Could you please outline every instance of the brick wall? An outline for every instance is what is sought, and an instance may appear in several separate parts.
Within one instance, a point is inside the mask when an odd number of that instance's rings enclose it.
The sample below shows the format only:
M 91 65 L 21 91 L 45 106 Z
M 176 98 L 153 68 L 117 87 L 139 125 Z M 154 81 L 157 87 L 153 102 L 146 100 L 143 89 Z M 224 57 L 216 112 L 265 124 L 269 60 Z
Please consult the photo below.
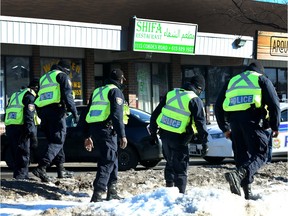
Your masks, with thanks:
M 171 55 L 170 73 L 169 78 L 169 89 L 177 88 L 181 87 L 182 83 L 182 79 L 181 64 L 181 56 L 179 55 Z
M 129 84 L 128 88 L 127 97 L 126 97 L 128 101 L 130 106 L 133 107 L 138 107 L 137 100 L 138 83 L 137 82 L 137 75 L 135 71 L 135 63 L 128 63 L 128 68 L 127 68 L 129 80 L 128 81 Z
M 39 78 L 41 77 L 41 73 L 40 56 L 40 47 L 38 46 L 32 46 L 32 55 L 31 62 L 32 74 L 31 81 L 34 77 Z
M 94 50 L 92 49 L 85 49 L 85 55 L 84 70 L 82 75 L 83 77 L 83 91 L 84 101 L 85 99 L 87 100 L 82 102 L 85 104 L 87 104 L 90 97 L 95 88 L 94 68 Z

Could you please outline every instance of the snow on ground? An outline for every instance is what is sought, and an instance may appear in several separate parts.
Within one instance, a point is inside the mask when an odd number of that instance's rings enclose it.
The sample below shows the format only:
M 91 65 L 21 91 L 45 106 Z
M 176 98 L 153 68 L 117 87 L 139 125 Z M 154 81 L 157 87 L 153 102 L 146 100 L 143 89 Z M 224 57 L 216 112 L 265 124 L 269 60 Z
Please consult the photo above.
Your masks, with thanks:
M 20 215 L 27 216 L 33 215 L 58 216 L 80 215 L 123 216 L 171 216 L 186 215 L 209 216 L 277 216 L 287 215 L 288 210 L 288 204 L 287 162 L 280 162 L 267 165 L 256 174 L 252 189 L 255 196 L 255 200 L 245 200 L 244 195 L 238 196 L 230 193 L 229 186 L 222 174 L 234 168 L 233 164 L 220 165 L 212 165 L 190 166 L 189 170 L 188 185 L 185 195 L 179 193 L 177 188 L 167 188 L 163 187 L 164 183 L 163 176 L 163 170 L 131 170 L 119 173 L 119 192 L 125 199 L 119 201 L 117 200 L 105 201 L 97 203 L 90 203 L 90 199 L 93 191 L 92 184 L 95 174 L 95 172 L 77 176 L 71 179 L 61 180 L 56 179 L 51 183 L 43 183 L 36 180 L 32 181 L 18 181 L 11 179 L 1 179 L 1 192 L 0 199 L 1 203 L 0 216 Z
M 101 203 L 90 203 L 90 196 L 87 195 L 77 202 L 73 201 L 64 201 L 48 200 L 25 202 L 26 201 L 12 202 L 7 202 L 1 203 L 1 207 L 0 212 L 1 216 L 16 215 L 38 215 L 42 214 L 61 215 L 125 215 L 153 216 L 168 215 L 204 215 L 223 216 L 268 215 L 266 216 L 284 215 L 288 210 L 288 185 L 283 186 L 273 186 L 269 189 L 255 191 L 259 199 L 247 201 L 242 197 L 232 194 L 228 191 L 206 187 L 189 189 L 185 195 L 179 193 L 177 188 L 160 188 L 155 191 L 126 198 L 120 201 L 116 200 L 100 202 Z

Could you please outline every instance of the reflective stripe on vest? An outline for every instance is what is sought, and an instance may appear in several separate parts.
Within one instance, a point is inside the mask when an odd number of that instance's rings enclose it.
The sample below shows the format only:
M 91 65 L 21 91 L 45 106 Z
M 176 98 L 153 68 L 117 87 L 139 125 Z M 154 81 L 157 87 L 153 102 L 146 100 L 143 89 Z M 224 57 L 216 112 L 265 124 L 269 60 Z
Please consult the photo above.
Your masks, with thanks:
M 86 122 L 90 123 L 101 122 L 107 119 L 110 114 L 110 102 L 108 98 L 108 94 L 111 89 L 116 88 L 118 87 L 114 86 L 116 85 L 110 84 L 98 88 L 94 90 L 92 97 L 92 100 L 91 105 L 86 117 Z
M 258 108 L 261 107 L 262 95 L 262 91 L 260 87 L 258 82 L 260 74 L 256 72 L 252 71 L 246 71 L 232 78 L 229 82 L 227 90 L 225 95 L 226 97 L 223 103 L 223 109 L 226 111 L 242 111 L 246 110 L 250 108 L 253 103 L 257 109 Z
M 23 125 L 24 123 L 24 105 L 22 101 L 25 94 L 28 90 L 27 88 L 22 90 L 21 90 L 18 92 L 13 93 L 11 97 L 8 105 L 6 109 L 5 122 L 5 124 L 6 126 L 11 125 Z
M 197 97 L 197 95 L 192 91 L 186 91 L 182 89 L 175 89 L 167 93 L 166 104 L 162 109 L 161 112 L 156 121 L 159 127 L 165 130 L 177 133 L 182 133 L 186 132 L 186 128 L 190 122 L 190 119 L 191 113 L 189 109 L 189 103 L 191 99 Z M 192 120 L 192 125 L 194 122 L 192 118 Z
M 56 76 L 60 73 L 64 73 L 61 71 L 57 70 L 53 70 L 43 75 L 40 79 L 40 89 L 38 93 L 39 97 L 35 100 L 35 104 L 39 107 L 43 107 L 54 103 L 60 103 L 61 96 L 60 85 L 56 80 Z

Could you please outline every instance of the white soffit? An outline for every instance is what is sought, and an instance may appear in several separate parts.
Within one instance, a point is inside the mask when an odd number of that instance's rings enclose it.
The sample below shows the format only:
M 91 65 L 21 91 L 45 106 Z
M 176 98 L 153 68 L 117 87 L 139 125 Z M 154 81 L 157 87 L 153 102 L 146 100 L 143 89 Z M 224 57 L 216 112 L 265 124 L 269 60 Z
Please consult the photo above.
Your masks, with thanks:
M 226 57 L 247 58 L 253 58 L 253 37 L 247 36 L 220 34 L 208 33 L 198 32 L 196 37 L 195 54 L 196 55 L 220 56 Z M 234 41 L 239 38 L 241 38 L 241 39 L 246 41 L 244 45 L 244 46 L 237 48 L 234 43 Z
M 121 33 L 121 26 L 97 24 L 65 21 L 43 19 L 25 18 L 20 17 L 0 16 L 0 27 L 1 31 L 0 36 L 0 42 L 10 44 L 21 44 L 30 45 L 49 46 L 68 47 L 87 48 L 98 49 L 115 50 L 120 51 Z

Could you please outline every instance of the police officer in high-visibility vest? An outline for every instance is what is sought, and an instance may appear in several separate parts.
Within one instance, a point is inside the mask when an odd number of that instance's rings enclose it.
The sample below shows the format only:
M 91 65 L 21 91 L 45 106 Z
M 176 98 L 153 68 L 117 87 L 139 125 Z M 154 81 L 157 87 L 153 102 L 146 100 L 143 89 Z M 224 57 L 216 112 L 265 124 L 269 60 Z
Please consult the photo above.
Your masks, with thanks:
M 127 141 L 126 137 L 124 124 L 127 123 L 128 118 L 123 116 L 124 115 L 129 114 L 129 107 L 124 108 L 125 99 L 122 92 L 123 86 L 123 82 L 125 79 L 123 72 L 121 69 L 116 68 L 111 71 L 109 80 L 106 85 L 100 87 L 95 89 L 90 98 L 87 108 L 83 113 L 85 120 L 83 124 L 85 137 L 86 137 L 84 145 L 87 150 L 91 151 L 94 146 L 99 149 L 101 154 L 97 161 L 97 172 L 96 177 L 93 183 L 94 191 L 90 202 L 97 202 L 105 200 L 117 199 L 121 199 L 117 192 L 118 169 L 117 140 L 117 135 L 120 142 L 120 148 L 124 149 L 127 145 Z
M 11 150 L 13 162 L 13 177 L 16 179 L 29 179 L 28 170 L 29 172 L 30 154 L 30 148 L 35 149 L 38 143 L 37 138 L 37 130 L 36 126 L 38 123 L 37 115 L 34 103 L 38 91 L 39 85 L 39 79 L 33 79 L 30 83 L 27 88 L 22 89 L 11 96 L 6 109 L 5 120 L 6 132 L 9 146 Z
M 71 112 L 75 121 L 78 122 L 79 118 L 72 94 L 72 84 L 69 76 L 70 70 L 70 64 L 66 61 L 60 60 L 58 64 L 52 66 L 52 70 L 41 77 L 40 82 L 39 96 L 34 103 L 38 107 L 39 115 L 41 119 L 41 128 L 45 134 L 48 142 L 48 146 L 44 155 L 39 162 L 38 166 L 31 172 L 38 177 L 44 182 L 49 182 L 50 180 L 46 172 L 46 168 L 56 164 L 58 178 L 67 178 L 72 177 L 72 172 L 67 171 L 64 167 L 65 157 L 63 148 L 66 135 L 66 111 Z
M 243 72 L 233 77 L 226 83 L 218 96 L 215 106 L 215 113 L 219 127 L 225 134 L 226 138 L 231 139 L 234 154 L 234 158 L 236 165 L 236 170 L 231 172 L 225 173 L 225 177 L 229 184 L 231 192 L 240 196 L 242 187 L 245 199 L 254 199 L 251 189 L 251 185 L 254 175 L 257 171 L 266 161 L 268 150 L 269 137 L 266 134 L 263 125 L 263 111 L 266 105 L 269 112 L 269 124 L 272 130 L 272 136 L 277 137 L 278 133 L 278 129 L 280 122 L 280 111 L 279 100 L 275 89 L 272 83 L 264 74 L 264 68 L 258 60 L 250 64 Z
M 152 137 L 156 137 L 158 128 L 163 147 L 163 152 L 165 160 L 167 161 L 165 166 L 164 175 L 167 187 L 178 187 L 180 193 L 185 193 L 187 182 L 187 171 L 189 163 L 189 149 L 188 144 L 194 134 L 197 134 L 199 140 L 202 144 L 202 155 L 204 156 L 208 150 L 207 145 L 207 138 L 208 134 L 206 126 L 206 120 L 204 108 L 202 101 L 198 96 L 205 89 L 205 81 L 203 77 L 198 75 L 191 78 L 190 82 L 186 83 L 180 88 L 169 91 L 161 101 L 153 112 L 151 117 L 149 129 Z

